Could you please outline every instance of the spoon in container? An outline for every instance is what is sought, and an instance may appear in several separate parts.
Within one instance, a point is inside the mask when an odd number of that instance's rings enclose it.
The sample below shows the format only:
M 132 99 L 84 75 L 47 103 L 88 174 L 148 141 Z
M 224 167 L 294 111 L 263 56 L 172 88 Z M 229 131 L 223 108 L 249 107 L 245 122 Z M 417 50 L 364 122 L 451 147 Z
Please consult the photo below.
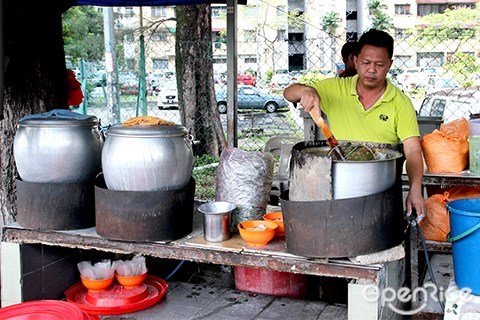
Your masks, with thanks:
M 321 130 L 327 141 L 331 149 L 336 155 L 339 159 L 340 160 L 344 161 L 346 160 L 341 150 L 339 143 L 324 120 L 320 114 L 315 112 L 312 110 L 310 114 L 316 124 Z

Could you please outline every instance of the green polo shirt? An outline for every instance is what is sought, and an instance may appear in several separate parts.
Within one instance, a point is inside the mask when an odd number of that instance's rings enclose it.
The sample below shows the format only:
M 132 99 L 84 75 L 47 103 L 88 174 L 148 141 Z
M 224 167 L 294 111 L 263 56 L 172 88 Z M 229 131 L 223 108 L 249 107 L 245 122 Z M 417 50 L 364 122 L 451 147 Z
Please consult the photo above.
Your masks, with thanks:
M 412 103 L 408 97 L 388 80 L 386 90 L 383 95 L 372 107 L 365 111 L 363 106 L 359 100 L 356 88 L 358 76 L 343 78 L 330 78 L 311 84 L 317 91 L 321 98 L 321 110 L 327 115 L 329 124 L 333 133 L 338 140 L 365 141 L 371 142 L 396 144 L 408 138 L 420 135 L 415 110 Z

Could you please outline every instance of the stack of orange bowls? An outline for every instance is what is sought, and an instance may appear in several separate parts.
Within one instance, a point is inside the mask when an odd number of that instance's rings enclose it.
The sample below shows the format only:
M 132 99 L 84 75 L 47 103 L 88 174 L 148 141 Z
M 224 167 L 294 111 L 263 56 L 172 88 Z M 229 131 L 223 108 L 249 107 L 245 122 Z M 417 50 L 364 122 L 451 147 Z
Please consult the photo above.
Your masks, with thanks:
M 277 211 L 273 212 L 270 212 L 266 213 L 263 217 L 264 220 L 272 222 L 277 223 L 278 227 L 276 230 L 276 236 L 284 236 L 285 234 L 285 230 L 284 225 L 283 216 L 281 211 Z

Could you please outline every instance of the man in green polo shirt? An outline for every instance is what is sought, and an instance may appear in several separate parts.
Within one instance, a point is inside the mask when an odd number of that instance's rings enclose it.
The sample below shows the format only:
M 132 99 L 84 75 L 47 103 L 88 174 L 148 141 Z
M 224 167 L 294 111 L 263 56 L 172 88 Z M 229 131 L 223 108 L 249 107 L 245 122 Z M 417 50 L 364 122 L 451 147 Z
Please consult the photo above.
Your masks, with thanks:
M 410 190 L 406 200 L 407 216 L 415 208 L 420 220 L 426 214 L 426 207 L 422 192 L 423 166 L 423 157 L 419 137 L 419 129 L 414 108 L 409 98 L 386 78 L 393 61 L 393 37 L 382 31 L 371 29 L 362 35 L 357 45 L 357 53 L 354 59 L 357 72 L 356 76 L 344 78 L 330 78 L 309 85 L 299 84 L 292 84 L 284 90 L 284 97 L 291 102 L 300 103 L 306 112 L 320 114 L 324 112 L 328 117 L 330 128 L 338 140 L 344 140 L 396 144 L 402 143 L 406 161 L 406 167 L 410 185 Z

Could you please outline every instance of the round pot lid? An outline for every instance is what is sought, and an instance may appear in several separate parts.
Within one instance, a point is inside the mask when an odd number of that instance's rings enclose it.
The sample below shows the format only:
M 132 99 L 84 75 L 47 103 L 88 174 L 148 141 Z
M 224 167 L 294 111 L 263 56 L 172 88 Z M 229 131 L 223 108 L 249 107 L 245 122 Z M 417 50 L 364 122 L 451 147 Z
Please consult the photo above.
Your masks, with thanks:
M 185 126 L 179 125 L 159 125 L 137 126 L 128 126 L 116 125 L 109 128 L 106 135 L 108 136 L 137 137 L 168 137 L 185 136 L 189 133 Z
M 33 301 L 16 304 L 0 309 L 0 319 L 6 320 L 10 319 L 19 320 L 41 319 L 44 320 L 80 320 L 99 319 L 98 316 L 90 315 L 78 307 L 74 304 L 65 301 L 49 300 L 40 300 L 36 301 Z
M 74 285 L 66 291 L 66 299 L 77 306 L 82 310 L 90 314 L 105 315 L 121 314 L 133 312 L 145 309 L 159 302 L 166 293 L 168 285 L 165 281 L 158 277 L 149 275 L 145 281 L 141 286 L 135 288 L 127 289 L 115 281 L 108 289 L 98 292 L 90 292 L 85 288 L 81 282 Z
M 62 109 L 55 109 L 44 113 L 27 115 L 19 120 L 19 125 L 38 126 L 78 126 L 93 125 L 97 125 L 99 122 L 96 116 L 90 115 L 86 115 L 71 111 Z

